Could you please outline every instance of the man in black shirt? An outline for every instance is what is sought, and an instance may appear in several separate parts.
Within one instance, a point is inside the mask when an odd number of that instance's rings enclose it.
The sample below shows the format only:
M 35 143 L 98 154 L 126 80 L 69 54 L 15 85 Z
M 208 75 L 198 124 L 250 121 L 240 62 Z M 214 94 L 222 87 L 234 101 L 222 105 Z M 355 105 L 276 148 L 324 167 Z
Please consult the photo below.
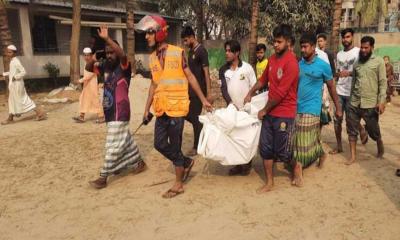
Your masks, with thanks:
M 204 95 L 207 96 L 207 100 L 211 103 L 211 83 L 209 75 L 209 70 L 208 53 L 204 46 L 197 41 L 195 34 L 191 26 L 187 26 L 183 28 L 181 35 L 184 45 L 189 48 L 188 65 L 191 71 L 194 75 L 197 80 Z M 198 118 L 202 111 L 202 103 L 195 93 L 191 87 L 189 89 L 189 97 L 190 101 L 189 112 L 187 116 L 186 115 L 186 120 L 192 124 L 194 133 L 194 142 L 193 149 L 186 154 L 189 156 L 193 156 L 197 155 L 197 147 L 201 130 L 202 130 L 202 124 L 200 123 Z

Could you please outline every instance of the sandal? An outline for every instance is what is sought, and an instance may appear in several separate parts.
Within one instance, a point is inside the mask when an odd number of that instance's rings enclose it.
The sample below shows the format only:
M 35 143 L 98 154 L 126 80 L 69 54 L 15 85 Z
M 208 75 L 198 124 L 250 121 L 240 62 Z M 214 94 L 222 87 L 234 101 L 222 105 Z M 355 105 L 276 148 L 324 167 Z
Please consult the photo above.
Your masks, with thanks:
M 162 195 L 163 198 L 168 199 L 173 198 L 185 192 L 184 191 L 183 189 L 182 189 L 178 191 L 170 189 Z
M 72 119 L 77 123 L 84 123 L 85 122 L 83 118 L 79 117 L 73 117 Z
M 184 170 L 184 175 L 182 179 L 183 183 L 184 182 L 188 179 L 193 166 L 194 166 L 195 161 L 192 158 L 191 161 L 190 165 L 186 168 Z
M 104 118 L 99 118 L 94 122 L 97 124 L 101 124 L 105 122 L 105 118 L 103 117 Z

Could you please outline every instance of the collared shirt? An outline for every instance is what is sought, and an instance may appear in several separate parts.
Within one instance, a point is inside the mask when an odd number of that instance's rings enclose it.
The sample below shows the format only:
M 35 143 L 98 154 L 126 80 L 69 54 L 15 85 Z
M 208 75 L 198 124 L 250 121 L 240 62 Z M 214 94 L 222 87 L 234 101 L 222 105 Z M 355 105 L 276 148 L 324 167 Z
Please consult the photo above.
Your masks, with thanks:
M 269 87 L 268 98 L 277 101 L 278 105 L 274 107 L 269 114 L 270 115 L 275 117 L 290 118 L 295 118 L 296 114 L 297 102 L 297 95 L 299 68 L 298 62 L 296 57 L 293 52 L 287 51 L 284 55 L 279 57 L 274 54 L 269 58 L 269 62 L 267 68 L 264 72 L 259 81 L 266 85 L 269 81 Z
M 321 112 L 322 98 L 322 85 L 328 81 L 332 81 L 333 78 L 331 70 L 330 65 L 315 55 L 311 62 L 307 62 L 306 60 L 302 59 L 299 63 L 300 72 L 298 92 L 297 113 L 311 114 L 319 116 Z
M 230 64 L 228 63 L 221 67 L 219 73 L 220 78 L 221 82 L 221 89 L 223 97 L 228 104 L 232 102 L 234 104 L 239 108 L 242 108 L 244 105 L 244 99 L 250 90 L 257 81 L 255 73 L 251 65 L 245 62 L 240 60 L 237 69 L 232 69 Z
M 202 44 L 198 43 L 194 48 L 189 50 L 188 59 L 188 65 L 191 71 L 196 78 L 202 91 L 204 95 L 207 95 L 207 88 L 206 79 L 205 75 L 204 68 L 209 66 L 208 56 L 208 52 L 207 51 Z M 198 98 L 191 86 L 189 88 L 189 94 L 190 98 Z
M 384 60 L 380 57 L 373 54 L 368 61 L 364 63 L 358 62 L 354 67 L 353 76 L 354 80 L 352 86 L 350 102 L 352 106 L 363 108 L 374 108 L 378 104 L 385 103 L 386 99 L 387 81 L 386 74 L 386 70 Z

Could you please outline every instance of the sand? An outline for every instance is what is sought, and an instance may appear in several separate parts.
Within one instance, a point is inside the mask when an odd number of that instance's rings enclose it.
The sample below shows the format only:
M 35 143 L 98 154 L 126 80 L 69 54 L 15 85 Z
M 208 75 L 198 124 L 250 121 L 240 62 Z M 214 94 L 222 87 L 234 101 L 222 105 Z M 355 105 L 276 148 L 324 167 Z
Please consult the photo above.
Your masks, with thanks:
M 77 102 L 70 104 L 43 105 L 49 112 L 47 121 L 40 122 L 32 121 L 33 113 L 23 116 L 16 123 L 0 127 L 0 239 L 139 239 L 308 239 L 400 239 L 400 178 L 394 175 L 395 169 L 400 167 L 400 97 L 396 97 L 381 119 L 382 129 L 386 150 L 385 158 L 381 161 L 375 158 L 375 144 L 371 139 L 366 146 L 358 145 L 359 162 L 349 167 L 343 164 L 349 152 L 346 145 L 344 154 L 329 157 L 322 171 L 313 165 L 305 171 L 305 186 L 301 188 L 291 187 L 286 171 L 279 164 L 276 171 L 275 190 L 260 196 L 254 192 L 264 181 L 260 158 L 254 160 L 254 169 L 249 176 L 231 177 L 227 175 L 229 168 L 210 162 L 208 171 L 203 171 L 205 160 L 198 156 L 192 177 L 185 187 L 187 192 L 174 199 L 166 200 L 160 196 L 169 187 L 174 177 L 171 164 L 153 149 L 153 122 L 148 126 L 141 128 L 134 137 L 149 168 L 141 174 L 113 178 L 108 187 L 99 191 L 89 187 L 88 181 L 98 176 L 103 159 L 106 126 L 94 124 L 95 117 L 83 124 L 75 124 L 71 119 L 79 108 Z M 130 124 L 133 131 L 138 125 L 141 119 L 149 81 L 145 79 L 136 79 L 131 87 L 132 120 Z M 324 149 L 328 150 L 334 147 L 333 125 L 323 129 Z M 185 125 L 183 150 L 188 151 L 192 145 L 192 131 L 190 125 Z M 7 114 L 5 97 L 0 95 L 0 118 L 5 118 Z

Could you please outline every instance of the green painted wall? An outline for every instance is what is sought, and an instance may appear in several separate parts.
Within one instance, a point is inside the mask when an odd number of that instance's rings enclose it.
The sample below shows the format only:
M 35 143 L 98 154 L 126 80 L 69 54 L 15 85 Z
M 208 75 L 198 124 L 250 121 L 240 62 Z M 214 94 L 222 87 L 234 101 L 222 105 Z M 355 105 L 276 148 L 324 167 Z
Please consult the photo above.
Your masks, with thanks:
M 375 54 L 382 57 L 387 56 L 389 56 L 391 61 L 391 62 L 395 62 L 400 61 L 400 46 L 383 46 L 381 47 L 377 47 L 374 52 L 375 52 Z

